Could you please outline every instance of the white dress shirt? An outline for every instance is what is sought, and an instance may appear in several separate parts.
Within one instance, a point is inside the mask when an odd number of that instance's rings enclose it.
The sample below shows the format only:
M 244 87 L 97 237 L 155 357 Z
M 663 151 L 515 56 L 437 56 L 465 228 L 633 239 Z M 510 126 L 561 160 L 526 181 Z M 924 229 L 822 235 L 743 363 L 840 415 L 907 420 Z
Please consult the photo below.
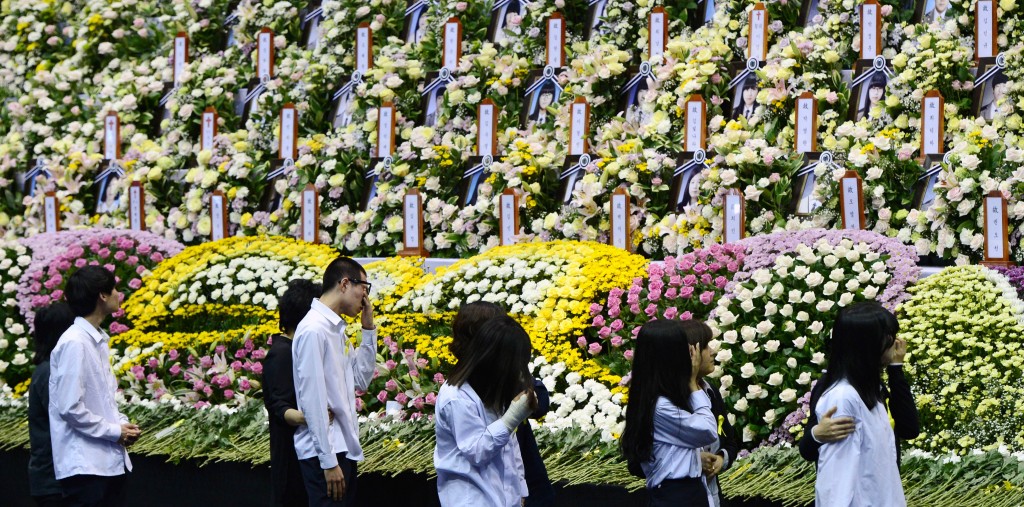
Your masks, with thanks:
M 674 404 L 667 397 L 659 397 L 655 405 L 652 460 L 641 464 L 647 478 L 646 483 L 648 488 L 658 487 L 664 480 L 688 478 L 703 478 L 703 470 L 700 458 L 701 449 L 718 441 L 717 421 L 712 413 L 710 399 L 704 391 L 698 390 L 691 393 L 689 402 L 693 412 L 688 412 Z
M 495 413 L 485 407 L 482 401 L 468 383 L 455 387 L 446 383 L 440 388 L 436 404 L 435 428 L 436 442 L 434 457 L 440 503 L 444 507 L 462 506 L 469 507 L 500 507 L 519 506 L 528 493 L 521 453 L 517 438 L 512 438 L 511 433 Z
M 131 470 L 132 465 L 126 449 L 117 442 L 121 436 L 121 424 L 128 423 L 128 418 L 119 412 L 115 399 L 117 383 L 112 371 L 109 356 L 108 335 L 96 328 L 83 318 L 78 317 L 70 328 L 63 333 L 51 355 L 51 373 L 48 386 L 50 399 L 48 409 L 55 475 L 58 480 L 77 475 L 117 476 Z
M 897 466 L 894 432 L 885 406 L 881 402 L 869 410 L 855 389 L 845 380 L 840 380 L 828 388 L 818 401 L 815 408 L 819 421 L 831 407 L 838 407 L 832 418 L 853 417 L 855 424 L 854 432 L 842 440 L 822 445 L 819 452 L 816 486 L 816 506 L 833 506 L 840 505 L 852 507 L 882 506 L 891 507 L 905 506 L 906 502 Z
M 307 425 L 298 427 L 293 438 L 298 459 L 318 458 L 323 469 L 331 469 L 338 465 L 336 454 L 346 452 L 348 460 L 363 461 L 363 454 L 358 440 L 359 434 L 355 403 L 355 389 L 367 390 L 376 366 L 377 330 L 364 330 L 361 344 L 355 350 L 346 342 L 345 323 L 340 316 L 317 299 L 312 302 L 311 309 L 296 328 L 292 349 L 294 378 L 298 407 L 303 412 Z M 328 409 L 334 413 L 334 422 L 329 422 Z

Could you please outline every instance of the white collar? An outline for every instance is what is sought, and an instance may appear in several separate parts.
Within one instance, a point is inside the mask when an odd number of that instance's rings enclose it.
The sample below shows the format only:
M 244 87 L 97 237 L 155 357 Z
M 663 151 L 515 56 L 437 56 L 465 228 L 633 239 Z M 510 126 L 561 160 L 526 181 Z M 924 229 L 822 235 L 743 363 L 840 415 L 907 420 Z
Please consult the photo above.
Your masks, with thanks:
M 74 324 L 83 330 L 97 343 L 99 343 L 107 340 L 108 336 L 103 332 L 95 327 L 83 317 L 76 317 L 74 323 Z
M 311 309 L 316 311 L 329 321 L 333 326 L 337 327 L 344 324 L 343 319 L 331 309 L 321 302 L 319 298 L 312 300 Z

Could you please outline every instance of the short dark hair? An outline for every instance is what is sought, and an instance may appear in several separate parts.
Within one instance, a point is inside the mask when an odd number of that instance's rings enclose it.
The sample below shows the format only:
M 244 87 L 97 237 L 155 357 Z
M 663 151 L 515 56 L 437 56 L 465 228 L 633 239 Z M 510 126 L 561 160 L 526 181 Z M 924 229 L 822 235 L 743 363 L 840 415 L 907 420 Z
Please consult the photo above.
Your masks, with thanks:
M 873 76 L 869 83 L 868 88 L 886 88 L 888 83 L 888 79 L 883 74 L 876 72 Z
M 95 311 L 98 299 L 101 294 L 111 294 L 115 288 L 116 280 L 112 272 L 103 267 L 90 265 L 80 268 L 69 277 L 64 292 L 65 299 L 76 316 L 83 317 L 90 315 Z
M 748 89 L 758 89 L 759 85 L 759 79 L 755 75 L 751 74 L 746 77 L 744 81 L 742 88 L 744 91 Z
M 468 383 L 477 394 L 486 407 L 496 413 L 503 413 L 512 401 L 520 392 L 533 390 L 533 383 L 529 368 L 529 364 L 532 348 L 529 336 L 522 326 L 509 316 L 499 316 L 486 321 L 465 348 L 462 359 L 458 361 L 449 376 L 448 383 L 453 386 L 459 386 Z M 535 406 L 535 401 L 530 404 Z
M 452 323 L 452 341 L 448 349 L 457 360 L 461 358 L 468 344 L 477 334 L 481 326 L 487 321 L 493 318 L 506 315 L 506 311 L 498 304 L 482 301 L 478 301 L 462 305 Z
M 698 320 L 682 320 L 678 323 L 685 335 L 690 345 L 699 345 L 700 350 L 707 349 L 713 336 L 713 332 L 705 322 Z
M 340 256 L 331 262 L 325 270 L 324 274 L 321 295 L 326 294 L 344 279 L 359 279 L 360 275 L 365 275 L 365 270 L 357 261 L 345 256 Z
M 35 352 L 33 363 L 38 364 L 49 360 L 52 351 L 63 333 L 73 325 L 76 317 L 69 305 L 63 302 L 56 302 L 38 310 L 35 314 L 33 336 L 35 344 Z
M 293 333 L 298 325 L 308 312 L 313 301 L 321 292 L 321 285 L 305 279 L 293 279 L 287 284 L 287 288 L 278 300 L 279 318 L 279 325 L 281 330 L 286 333 Z

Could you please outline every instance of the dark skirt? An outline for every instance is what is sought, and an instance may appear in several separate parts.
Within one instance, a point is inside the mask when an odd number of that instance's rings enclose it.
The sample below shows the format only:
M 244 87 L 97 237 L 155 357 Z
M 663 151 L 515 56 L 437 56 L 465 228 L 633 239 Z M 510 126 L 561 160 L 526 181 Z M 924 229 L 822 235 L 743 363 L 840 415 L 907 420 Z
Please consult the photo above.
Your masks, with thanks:
M 663 481 L 660 485 L 647 490 L 649 499 L 648 507 L 709 507 L 707 490 L 699 478 L 685 478 L 683 479 L 671 479 Z

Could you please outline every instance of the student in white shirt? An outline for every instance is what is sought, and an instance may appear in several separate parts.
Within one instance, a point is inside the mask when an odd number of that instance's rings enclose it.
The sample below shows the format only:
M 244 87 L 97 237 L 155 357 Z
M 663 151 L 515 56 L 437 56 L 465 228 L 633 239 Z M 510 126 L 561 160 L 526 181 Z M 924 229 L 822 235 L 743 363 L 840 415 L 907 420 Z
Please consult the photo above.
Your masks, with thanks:
M 50 357 L 49 402 L 48 408 L 55 477 L 59 480 L 67 505 L 105 507 L 125 505 L 123 489 L 125 479 L 132 466 L 126 450 L 141 434 L 140 429 L 118 410 L 115 398 L 117 383 L 110 365 L 108 335 L 99 328 L 102 322 L 119 309 L 122 295 L 116 288 L 114 274 L 101 266 L 86 266 L 70 275 L 65 290 L 65 297 L 76 317 L 74 323 L 60 338 Z
M 438 495 L 442 506 L 501 507 L 519 506 L 529 494 L 519 444 L 512 434 L 536 407 L 536 398 L 532 390 L 533 380 L 528 369 L 531 352 L 530 338 L 524 330 L 512 317 L 500 316 L 489 320 L 481 326 L 475 337 L 461 348 L 461 357 L 440 390 L 436 403 L 434 464 L 437 471 Z
M 678 321 L 658 319 L 646 323 L 638 334 L 631 376 L 625 426 L 620 445 L 632 472 L 639 467 L 646 479 L 650 507 L 708 507 L 710 503 L 705 483 L 701 454 L 704 447 L 714 445 L 718 440 L 718 426 L 711 409 L 711 400 L 698 384 L 703 360 L 699 345 L 690 345 L 686 333 Z
M 364 459 L 360 444 L 355 402 L 355 389 L 367 389 L 376 366 L 377 334 L 373 318 L 373 310 L 368 298 L 371 283 L 367 282 L 365 270 L 355 260 L 340 256 L 327 267 L 324 274 L 321 297 L 313 301 L 310 310 L 296 328 L 292 350 L 294 378 L 298 408 L 305 415 L 306 424 L 295 431 L 294 443 L 310 506 L 354 506 L 357 468 L 356 463 Z M 354 349 L 348 343 L 342 314 L 351 318 L 361 314 L 362 342 Z
M 827 352 L 828 370 L 820 381 L 824 386 L 822 394 L 816 399 L 812 398 L 811 404 L 819 420 L 830 414 L 835 418 L 851 418 L 854 424 L 853 432 L 845 438 L 822 445 L 819 452 L 816 486 L 816 506 L 878 506 L 897 507 L 906 505 L 897 463 L 895 436 L 883 399 L 881 373 L 887 357 L 891 356 L 897 339 L 888 332 L 893 315 L 877 303 L 863 302 L 842 309 L 836 318 Z

